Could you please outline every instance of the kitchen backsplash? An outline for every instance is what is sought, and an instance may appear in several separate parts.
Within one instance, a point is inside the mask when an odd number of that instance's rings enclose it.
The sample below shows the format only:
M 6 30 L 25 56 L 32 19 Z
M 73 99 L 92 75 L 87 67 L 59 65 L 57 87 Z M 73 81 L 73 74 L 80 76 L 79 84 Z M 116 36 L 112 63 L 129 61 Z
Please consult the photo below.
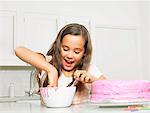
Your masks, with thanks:
M 13 83 L 15 88 L 15 96 L 25 96 L 25 90 L 28 90 L 30 86 L 30 74 L 31 70 L 0 70 L 0 97 L 7 96 L 8 96 L 9 92 L 9 87 L 10 83 Z

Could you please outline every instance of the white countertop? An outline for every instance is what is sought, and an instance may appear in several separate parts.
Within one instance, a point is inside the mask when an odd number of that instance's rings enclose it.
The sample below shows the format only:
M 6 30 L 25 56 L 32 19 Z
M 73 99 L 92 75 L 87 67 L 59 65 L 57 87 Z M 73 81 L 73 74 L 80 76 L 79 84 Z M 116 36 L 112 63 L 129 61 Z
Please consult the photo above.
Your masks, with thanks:
M 103 108 L 98 106 L 99 105 L 94 105 L 90 103 L 79 104 L 77 105 L 73 105 L 69 107 L 63 108 L 48 108 L 44 106 L 41 105 L 39 100 L 33 100 L 35 101 L 31 100 L 27 100 L 27 101 L 8 102 L 4 102 L 0 103 L 0 113 L 131 113 L 131 111 L 124 111 L 125 107 L 107 107 Z M 135 112 L 140 113 L 150 113 L 150 110 L 141 110 L 137 111 L 133 111 Z
M 39 95 L 36 95 L 32 96 L 22 96 L 8 97 L 9 96 L 4 97 L 0 97 L 0 103 L 5 102 L 13 102 L 27 100 L 39 100 L 40 98 L 40 96 Z

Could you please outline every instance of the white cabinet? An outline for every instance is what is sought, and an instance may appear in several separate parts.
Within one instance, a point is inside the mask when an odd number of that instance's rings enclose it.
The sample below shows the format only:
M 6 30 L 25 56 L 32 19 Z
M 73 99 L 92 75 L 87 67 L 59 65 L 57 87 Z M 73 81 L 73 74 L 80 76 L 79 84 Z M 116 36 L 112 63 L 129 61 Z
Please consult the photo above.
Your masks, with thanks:
M 17 59 L 14 53 L 14 49 L 16 42 L 16 31 L 17 33 L 16 28 L 16 14 L 17 13 L 13 12 L 0 11 L 0 66 L 15 65 L 20 65 L 24 64 L 23 62 Z
M 96 40 L 97 38 L 96 46 L 96 51 L 100 51 L 100 53 L 97 53 L 96 56 L 96 63 L 97 61 L 99 65 L 98 66 L 103 70 L 104 74 L 108 76 L 109 79 L 123 79 L 121 80 L 130 79 L 145 79 L 143 76 L 142 71 L 141 54 L 139 49 L 140 43 L 139 45 L 139 40 L 140 40 L 138 35 L 139 31 L 138 32 L 138 27 L 134 26 L 134 27 L 126 27 L 112 26 L 108 26 L 100 25 L 96 27 Z
M 92 33 L 92 22 L 90 19 L 78 17 L 73 17 L 65 16 L 65 18 L 62 16 L 54 15 L 42 13 L 32 13 L 23 11 L 21 12 L 18 11 L 14 12 L 8 11 L 10 12 L 1 12 L 0 15 L 0 62 L 0 66 L 27 66 L 27 64 L 19 59 L 15 54 L 14 51 L 15 47 L 20 46 L 24 46 L 36 52 L 40 52 L 46 54 L 49 49 L 56 38 L 59 31 L 64 26 L 69 23 L 79 23 L 87 27 L 87 28 L 90 32 L 91 35 Z M 92 38 L 93 42 L 94 44 L 94 38 L 93 40 Z
M 54 41 L 56 37 L 58 27 L 57 22 L 58 22 L 58 18 L 56 16 L 52 15 L 41 14 L 31 13 L 25 13 L 24 16 L 24 25 L 23 23 L 24 31 L 23 29 L 24 33 L 25 47 L 29 48 L 34 51 L 41 52 L 45 54 L 46 54 L 48 50 L 51 46 L 51 45 Z
M 31 50 L 39 52 L 46 54 L 46 53 L 51 46 L 51 45 L 56 37 L 58 26 L 57 24 L 58 20 L 56 16 L 52 15 L 43 14 L 31 13 L 27 13 L 21 12 L 21 13 L 9 11 L 1 11 L 0 14 L 0 66 L 27 66 L 27 64 L 19 59 L 15 54 L 14 49 L 18 46 L 24 46 L 31 49 Z

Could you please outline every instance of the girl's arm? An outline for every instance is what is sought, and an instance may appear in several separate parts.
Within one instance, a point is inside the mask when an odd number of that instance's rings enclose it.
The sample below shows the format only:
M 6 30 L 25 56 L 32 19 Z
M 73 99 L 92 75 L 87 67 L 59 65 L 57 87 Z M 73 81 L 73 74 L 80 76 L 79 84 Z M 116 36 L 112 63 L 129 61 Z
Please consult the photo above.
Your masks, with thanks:
M 103 75 L 101 75 L 98 77 L 92 76 L 90 73 L 85 70 L 76 70 L 74 73 L 74 77 L 75 79 L 80 81 L 84 83 L 91 83 L 97 80 L 104 80 L 107 78 Z
M 57 85 L 58 73 L 55 67 L 49 63 L 47 62 L 46 61 L 43 55 L 41 54 L 39 54 L 35 52 L 31 51 L 31 50 L 24 47 L 17 47 L 15 50 L 15 52 L 16 56 L 17 56 L 22 60 L 27 63 L 30 64 L 36 68 L 40 70 L 43 70 L 47 72 L 48 74 L 49 81 L 49 85 L 54 86 L 56 86 Z
M 32 51 L 30 49 L 23 47 L 18 47 L 15 49 L 15 53 L 17 57 L 18 57 L 25 62 L 32 65 L 33 66 L 40 70 L 43 70 L 47 72 L 49 71 L 49 66 L 51 65 L 47 62 L 45 60 L 44 56 L 42 56 L 42 55 Z

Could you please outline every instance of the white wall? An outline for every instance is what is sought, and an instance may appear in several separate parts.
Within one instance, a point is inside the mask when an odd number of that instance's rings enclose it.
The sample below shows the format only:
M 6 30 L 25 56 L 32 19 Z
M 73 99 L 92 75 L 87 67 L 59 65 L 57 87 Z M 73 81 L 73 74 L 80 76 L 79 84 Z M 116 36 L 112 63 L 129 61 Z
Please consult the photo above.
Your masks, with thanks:
M 107 20 L 96 21 L 96 35 L 98 40 L 96 46 L 98 46 L 98 50 L 100 50 L 100 54 L 97 54 L 98 57 L 97 62 L 99 62 L 99 66 L 110 79 L 149 79 L 148 68 L 148 6 L 149 6 L 148 2 L 139 2 L 131 1 L 133 2 L 127 1 L 129 2 L 114 2 L 109 4 L 109 7 L 107 6 L 101 10 L 105 12 L 99 14 L 106 14 L 101 18 L 105 18 Z M 108 8 L 109 10 L 106 9 Z
M 1 70 L 0 73 L 0 96 L 8 96 L 9 91 L 9 87 L 10 83 L 14 83 L 15 89 L 15 95 L 18 96 L 25 96 L 25 90 L 29 90 L 30 86 L 29 83 L 30 85 L 30 71 L 18 70 L 19 71 L 15 70 Z
M 18 13 L 22 11 L 31 12 L 35 12 L 49 14 L 69 16 L 73 16 L 88 17 L 92 18 L 95 23 L 96 27 L 95 26 L 95 31 L 97 31 L 95 34 L 96 39 L 96 43 L 104 39 L 103 38 L 99 38 L 99 36 L 106 36 L 107 33 L 102 35 L 100 32 L 102 31 L 102 28 L 107 28 L 109 29 L 105 29 L 109 31 L 111 29 L 110 33 L 115 33 L 111 31 L 118 28 L 120 32 L 121 31 L 127 31 L 125 30 L 128 29 L 129 36 L 134 36 L 134 37 L 133 41 L 130 41 L 131 47 L 133 47 L 134 49 L 138 49 L 138 53 L 131 53 L 133 58 L 130 58 L 129 61 L 133 61 L 132 60 L 136 54 L 136 58 L 135 63 L 137 63 L 136 70 L 132 67 L 135 66 L 134 61 L 130 64 L 133 65 L 129 71 L 128 70 L 124 70 L 121 68 L 120 72 L 113 64 L 114 62 L 110 63 L 108 59 L 101 60 L 101 52 L 97 52 L 102 49 L 101 48 L 102 46 L 95 43 L 97 47 L 98 48 L 95 48 L 96 53 L 98 53 L 96 57 L 96 62 L 99 67 L 105 75 L 108 75 L 108 78 L 115 79 L 148 79 L 149 75 L 148 70 L 148 26 L 148 2 L 128 1 L 121 2 L 117 1 L 98 1 L 96 2 L 1 2 L 0 5 L 0 10 L 13 10 L 18 12 Z M 1 70 L 0 73 L 0 79 L 1 83 L 0 92 L 0 96 L 8 95 L 7 94 L 7 92 L 8 84 L 13 81 L 16 85 L 17 91 L 16 90 L 17 95 L 23 95 L 24 93 L 25 88 L 29 86 L 29 71 L 21 71 Z M 109 46 L 106 40 L 105 46 L 104 51 L 109 49 L 106 47 Z M 128 57 L 130 52 L 127 52 L 126 56 L 121 56 L 121 58 Z M 127 46 L 122 46 L 121 44 L 120 49 L 121 51 L 121 47 L 125 47 L 126 51 L 127 49 L 128 51 Z M 113 36 L 122 36 L 122 32 L 121 32 L 120 33 L 119 35 L 117 34 Z M 127 40 L 125 40 L 126 43 L 121 43 L 125 45 L 126 45 Z M 135 40 L 137 41 L 135 45 L 133 45 Z M 123 64 L 127 65 L 127 63 L 123 61 Z M 122 38 L 121 42 L 123 42 L 124 38 Z M 120 59 L 120 62 L 115 62 L 118 63 L 122 63 Z M 135 48 L 136 44 L 139 45 Z M 115 47 L 113 46 L 114 51 L 115 51 Z M 114 40 L 114 38 L 113 38 L 109 40 Z M 130 76 L 129 74 L 130 72 L 131 74 Z M 126 34 L 126 32 L 123 32 L 124 33 Z M 6 87 L 6 89 L 3 88 Z M 124 75 L 126 74 L 127 76 Z

